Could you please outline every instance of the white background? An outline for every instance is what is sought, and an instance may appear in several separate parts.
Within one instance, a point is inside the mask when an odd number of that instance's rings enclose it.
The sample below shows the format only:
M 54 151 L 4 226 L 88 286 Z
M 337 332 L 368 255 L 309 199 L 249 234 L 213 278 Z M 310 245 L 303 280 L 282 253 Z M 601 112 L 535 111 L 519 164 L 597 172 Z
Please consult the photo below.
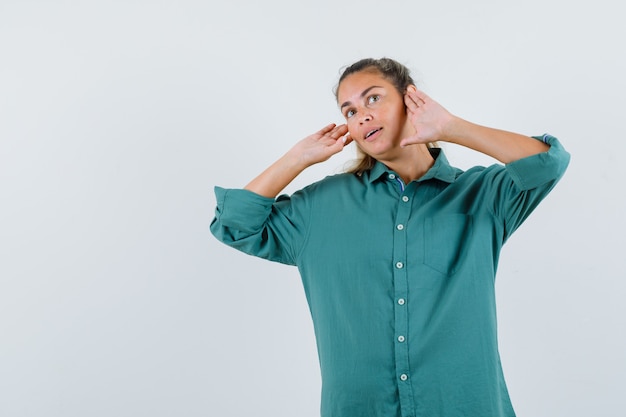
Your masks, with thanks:
M 615 9 L 616 2 L 524 1 L 251 1 L 52 1 L 0 0 L 0 415 L 4 417 L 57 416 L 318 416 L 320 380 L 311 320 L 296 269 L 245 256 L 217 242 L 207 230 L 214 212 L 213 186 L 240 187 L 300 139 L 330 122 L 342 122 L 332 92 L 341 68 L 361 58 L 389 56 L 411 67 L 420 87 L 454 113 L 475 122 L 528 134 L 552 133 L 572 152 L 572 164 L 561 183 L 504 248 L 497 282 L 501 354 L 512 399 L 519 416 L 550 417 L 623 416 L 626 364 L 624 185 L 620 181 L 624 153 L 625 73 L 623 15 Z M 340 170 L 355 152 L 351 149 L 299 177 L 288 192 Z M 452 163 L 462 168 L 494 162 L 483 156 L 448 145 L 445 149 Z

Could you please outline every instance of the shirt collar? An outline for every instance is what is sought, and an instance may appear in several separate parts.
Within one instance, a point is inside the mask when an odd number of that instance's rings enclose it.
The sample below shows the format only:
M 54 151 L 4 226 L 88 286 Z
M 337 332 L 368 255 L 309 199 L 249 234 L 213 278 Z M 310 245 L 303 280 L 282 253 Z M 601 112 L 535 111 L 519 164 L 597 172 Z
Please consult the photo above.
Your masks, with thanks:
M 438 179 L 445 182 L 450 183 L 454 182 L 457 176 L 457 172 L 458 170 L 450 165 L 442 149 L 440 148 L 428 148 L 435 161 L 434 165 L 421 177 L 417 181 L 419 182 L 431 179 Z M 371 183 L 378 179 L 384 175 L 386 176 L 394 172 L 381 162 L 377 161 L 373 168 L 365 175 L 368 175 L 368 181 Z

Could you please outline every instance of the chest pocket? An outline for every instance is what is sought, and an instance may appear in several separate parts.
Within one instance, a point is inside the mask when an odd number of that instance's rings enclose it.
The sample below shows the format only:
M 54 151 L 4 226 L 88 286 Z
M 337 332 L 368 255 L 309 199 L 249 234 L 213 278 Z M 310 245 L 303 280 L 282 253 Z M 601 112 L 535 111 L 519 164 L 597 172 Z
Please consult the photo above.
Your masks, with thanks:
M 433 269 L 445 275 L 452 275 L 458 271 L 466 257 L 469 250 L 472 235 L 473 223 L 471 216 L 463 214 L 450 214 L 439 216 L 426 218 L 424 225 L 424 264 Z

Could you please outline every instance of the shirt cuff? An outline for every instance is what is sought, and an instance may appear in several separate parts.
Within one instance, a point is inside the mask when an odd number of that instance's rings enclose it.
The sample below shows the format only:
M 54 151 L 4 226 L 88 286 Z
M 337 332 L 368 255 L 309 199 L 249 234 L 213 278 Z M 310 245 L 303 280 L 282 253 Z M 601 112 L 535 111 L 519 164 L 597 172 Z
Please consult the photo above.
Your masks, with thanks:
M 222 226 L 233 228 L 242 231 L 246 231 L 253 232 L 261 228 L 270 214 L 274 199 L 262 196 L 251 191 L 243 189 L 225 189 L 216 185 L 215 192 L 217 205 L 216 212 L 216 218 Z
M 517 160 L 506 165 L 507 170 L 520 189 L 525 190 L 530 190 L 559 179 L 564 173 L 569 163 L 570 155 L 555 137 L 548 134 L 540 136 L 533 136 L 533 138 L 542 141 L 551 147 L 548 151 Z

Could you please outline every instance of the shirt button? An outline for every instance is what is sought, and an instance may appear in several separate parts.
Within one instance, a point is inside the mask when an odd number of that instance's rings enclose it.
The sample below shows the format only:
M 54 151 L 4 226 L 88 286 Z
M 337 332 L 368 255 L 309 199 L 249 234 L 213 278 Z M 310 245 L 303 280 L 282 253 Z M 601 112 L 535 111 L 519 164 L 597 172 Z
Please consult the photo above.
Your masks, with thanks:
M 405 299 L 401 298 L 399 299 L 398 300 L 398 304 L 400 305 L 404 305 L 405 303 Z
M 405 341 L 405 337 L 401 335 L 398 337 L 398 341 L 401 342 L 401 343 Z
M 398 224 L 397 227 L 397 229 L 401 231 L 401 230 L 405 229 L 404 228 L 403 224 Z
M 408 376 L 406 374 L 402 374 L 401 376 L 400 374 L 400 378 L 402 381 L 406 381 L 408 378 Z
M 395 266 L 396 266 L 396 268 L 400 269 L 404 267 L 402 266 L 404 266 L 402 262 L 397 262 Z
M 407 202 L 409 201 L 409 197 L 407 196 L 403 196 L 402 199 L 403 202 Z
M 393 180 L 397 177 L 393 174 L 389 174 L 388 178 L 391 180 Z

